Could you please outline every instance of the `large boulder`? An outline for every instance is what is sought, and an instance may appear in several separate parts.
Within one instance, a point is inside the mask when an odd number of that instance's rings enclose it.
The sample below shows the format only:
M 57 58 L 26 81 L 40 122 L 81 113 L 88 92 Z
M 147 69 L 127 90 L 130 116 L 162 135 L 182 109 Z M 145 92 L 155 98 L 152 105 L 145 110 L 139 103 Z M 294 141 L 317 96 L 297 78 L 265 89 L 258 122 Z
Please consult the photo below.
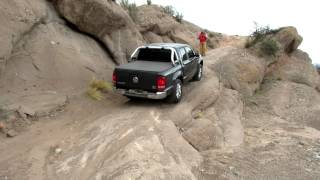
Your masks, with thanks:
M 294 52 L 299 46 L 302 42 L 303 38 L 299 35 L 297 29 L 294 27 L 282 27 L 284 28 L 280 28 L 274 37 L 281 45 L 281 50 L 282 48 L 283 52 L 290 53 Z
M 92 35 L 100 40 L 104 44 L 114 61 L 118 64 L 127 62 L 127 59 L 131 54 L 139 45 L 143 44 L 143 39 L 132 20 L 126 11 L 123 10 L 119 5 L 112 1 L 104 0 L 85 0 L 81 1 L 75 0 L 54 0 L 55 5 L 62 16 L 82 31 Z
M 312 65 L 312 62 L 307 53 L 304 52 L 300 50 L 296 50 L 289 56 L 285 54 L 281 56 L 277 62 L 271 65 L 268 69 L 268 73 L 266 77 L 266 79 L 284 80 L 287 81 L 304 84 L 314 88 L 319 87 L 320 87 L 320 77 L 317 72 L 316 68 Z
M 251 50 L 260 56 L 265 56 L 266 59 L 269 65 L 270 64 L 274 63 L 277 59 L 274 57 L 280 56 L 284 54 L 288 54 L 289 55 L 298 49 L 299 45 L 301 44 L 303 39 L 298 33 L 297 29 L 294 27 L 282 27 L 282 28 L 271 30 L 264 29 L 267 32 L 263 32 L 263 28 L 259 33 L 260 34 L 252 37 L 249 37 L 249 42 L 247 38 L 246 46 L 248 47 L 249 46 Z
M 218 51 L 222 53 L 216 53 L 217 57 L 211 57 L 216 59 L 214 64 L 210 65 L 210 68 L 214 70 L 222 83 L 227 88 L 236 90 L 246 97 L 252 96 L 259 87 L 264 77 L 265 70 L 266 68 L 266 64 L 265 60 L 247 52 L 245 49 L 233 47 L 228 47 L 224 48 L 220 48 Z
M 139 28 L 140 32 L 144 33 L 145 32 L 153 32 L 161 36 L 169 34 L 172 30 L 176 29 L 179 25 L 179 23 L 175 21 L 172 17 L 165 13 L 161 7 L 157 5 L 153 5 L 149 6 L 145 5 L 143 6 L 139 6 L 138 8 L 138 12 L 137 17 L 138 15 L 137 21 Z

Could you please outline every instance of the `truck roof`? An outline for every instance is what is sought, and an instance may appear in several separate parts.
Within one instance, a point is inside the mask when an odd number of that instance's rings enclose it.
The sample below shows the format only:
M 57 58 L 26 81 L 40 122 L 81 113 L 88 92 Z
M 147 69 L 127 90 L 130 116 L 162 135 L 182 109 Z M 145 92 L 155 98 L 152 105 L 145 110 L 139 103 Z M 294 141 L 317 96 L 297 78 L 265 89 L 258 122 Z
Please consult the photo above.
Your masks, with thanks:
M 146 47 L 151 46 L 165 47 L 176 48 L 185 47 L 190 45 L 185 44 L 175 43 L 154 43 L 146 45 Z

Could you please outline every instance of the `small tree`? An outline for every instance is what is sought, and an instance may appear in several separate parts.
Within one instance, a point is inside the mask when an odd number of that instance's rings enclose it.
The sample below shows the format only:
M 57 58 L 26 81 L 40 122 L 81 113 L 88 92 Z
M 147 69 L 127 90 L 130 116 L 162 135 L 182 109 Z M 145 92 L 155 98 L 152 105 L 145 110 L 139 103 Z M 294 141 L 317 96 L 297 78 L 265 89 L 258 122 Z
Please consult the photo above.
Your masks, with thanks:
M 163 9 L 163 11 L 167 14 L 173 17 L 175 15 L 175 11 L 173 7 L 174 6 L 165 6 L 161 8 Z
M 175 16 L 174 16 L 177 22 L 182 23 L 183 19 L 183 17 L 184 17 L 182 13 L 177 12 Z
M 152 4 L 152 0 L 147 0 L 147 5 L 151 5 Z

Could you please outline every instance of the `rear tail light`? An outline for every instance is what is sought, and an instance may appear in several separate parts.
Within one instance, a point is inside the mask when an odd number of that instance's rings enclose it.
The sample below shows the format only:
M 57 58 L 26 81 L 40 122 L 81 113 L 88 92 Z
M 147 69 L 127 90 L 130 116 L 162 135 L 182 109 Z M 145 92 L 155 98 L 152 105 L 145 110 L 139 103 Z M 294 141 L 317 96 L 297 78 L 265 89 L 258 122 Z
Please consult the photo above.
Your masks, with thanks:
M 166 78 L 162 76 L 159 76 L 157 79 L 157 89 L 158 91 L 162 91 L 165 90 L 167 82 Z
M 116 85 L 117 81 L 117 76 L 115 72 L 113 72 L 112 80 L 114 85 Z

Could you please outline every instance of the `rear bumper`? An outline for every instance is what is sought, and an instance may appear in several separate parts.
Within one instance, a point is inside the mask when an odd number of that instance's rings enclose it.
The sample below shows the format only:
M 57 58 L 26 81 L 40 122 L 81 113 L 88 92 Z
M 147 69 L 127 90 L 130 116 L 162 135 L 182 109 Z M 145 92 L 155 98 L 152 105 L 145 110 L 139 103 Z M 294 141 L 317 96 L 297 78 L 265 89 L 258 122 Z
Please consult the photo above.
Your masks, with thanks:
M 130 90 L 115 88 L 114 91 L 119 94 L 121 94 L 125 96 L 135 97 L 151 99 L 164 99 L 169 95 L 168 93 L 171 88 L 169 88 L 162 92 L 156 92 L 156 93 L 145 91 Z

